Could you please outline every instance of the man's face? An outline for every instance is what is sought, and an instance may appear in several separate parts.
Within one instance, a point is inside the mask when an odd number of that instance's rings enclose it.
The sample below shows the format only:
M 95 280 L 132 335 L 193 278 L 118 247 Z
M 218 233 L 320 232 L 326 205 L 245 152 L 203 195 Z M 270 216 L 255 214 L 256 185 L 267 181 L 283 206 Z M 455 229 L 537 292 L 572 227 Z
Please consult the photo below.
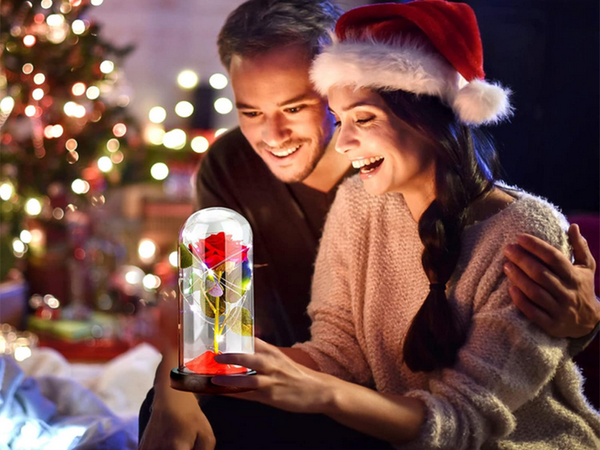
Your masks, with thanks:
M 300 182 L 310 175 L 323 155 L 333 133 L 333 119 L 327 108 L 327 102 L 313 90 L 309 78 L 310 59 L 304 47 L 299 45 L 291 45 L 274 49 L 264 54 L 244 57 L 235 54 L 232 58 L 229 73 L 237 107 L 241 131 L 257 153 L 277 178 L 285 182 Z

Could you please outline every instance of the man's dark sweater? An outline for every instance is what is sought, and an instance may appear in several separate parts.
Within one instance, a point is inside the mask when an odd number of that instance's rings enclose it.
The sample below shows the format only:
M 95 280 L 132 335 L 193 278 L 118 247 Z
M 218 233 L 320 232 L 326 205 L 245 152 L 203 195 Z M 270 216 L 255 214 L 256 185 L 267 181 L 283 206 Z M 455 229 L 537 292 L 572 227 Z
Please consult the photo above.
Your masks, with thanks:
M 327 213 L 335 196 L 336 187 L 326 194 L 308 187 L 301 183 L 283 183 L 274 176 L 241 133 L 240 129 L 236 128 L 218 139 L 211 147 L 201 162 L 196 180 L 198 206 L 202 208 L 222 206 L 235 210 L 244 216 L 252 227 L 254 239 L 254 286 L 256 335 L 273 344 L 280 346 L 290 346 L 296 342 L 302 342 L 310 338 L 309 329 L 310 321 L 306 311 L 310 298 L 310 285 L 320 237 Z

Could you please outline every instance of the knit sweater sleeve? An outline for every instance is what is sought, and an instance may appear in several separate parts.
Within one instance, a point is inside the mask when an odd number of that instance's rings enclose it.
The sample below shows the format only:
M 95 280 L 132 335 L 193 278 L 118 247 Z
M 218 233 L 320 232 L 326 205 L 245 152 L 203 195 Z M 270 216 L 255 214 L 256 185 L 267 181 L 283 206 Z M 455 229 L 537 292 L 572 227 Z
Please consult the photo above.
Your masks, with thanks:
M 367 361 L 358 341 L 353 309 L 355 308 L 351 301 L 351 285 L 348 278 L 352 247 L 348 245 L 349 239 L 349 228 L 352 221 L 357 222 L 357 217 L 351 215 L 361 213 L 352 207 L 352 193 L 357 181 L 351 179 L 341 185 L 328 215 L 316 260 L 312 288 L 311 302 L 307 308 L 312 321 L 311 330 L 311 340 L 294 346 L 309 354 L 323 372 L 336 376 L 344 380 L 364 385 L 372 385 L 372 375 Z
M 503 214 L 503 219 L 482 227 L 479 233 L 471 233 L 471 243 L 462 241 L 469 260 L 452 294 L 458 298 L 469 294 L 471 298 L 461 300 L 474 305 L 466 342 L 459 352 L 457 363 L 451 368 L 443 370 L 430 379 L 428 390 L 411 391 L 406 395 L 420 399 L 426 404 L 427 416 L 418 439 L 400 447 L 404 450 L 429 448 L 458 450 L 480 448 L 483 443 L 506 437 L 516 428 L 516 421 L 514 413 L 535 397 L 552 378 L 565 359 L 567 340 L 553 339 L 529 321 L 514 307 L 508 292 L 509 283 L 503 272 L 504 259 L 502 253 L 503 246 L 516 241 L 517 233 L 531 233 L 549 242 L 566 253 L 568 247 L 559 214 L 547 205 L 538 200 L 523 200 L 508 214 Z M 464 287 L 470 283 L 472 288 Z

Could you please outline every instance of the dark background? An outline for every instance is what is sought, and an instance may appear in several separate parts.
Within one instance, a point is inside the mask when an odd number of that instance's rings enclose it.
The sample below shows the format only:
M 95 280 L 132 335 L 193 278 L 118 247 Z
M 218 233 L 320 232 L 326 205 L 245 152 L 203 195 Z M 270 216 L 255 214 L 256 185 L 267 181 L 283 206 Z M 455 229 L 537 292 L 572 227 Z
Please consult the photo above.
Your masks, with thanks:
M 600 209 L 600 150 L 599 59 L 600 51 L 599 14 L 599 0 L 462 0 L 473 8 L 478 19 L 484 50 L 484 67 L 487 79 L 496 80 L 513 91 L 512 103 L 516 111 L 510 122 L 487 129 L 496 141 L 507 182 L 547 198 L 569 216 L 579 212 L 597 213 Z

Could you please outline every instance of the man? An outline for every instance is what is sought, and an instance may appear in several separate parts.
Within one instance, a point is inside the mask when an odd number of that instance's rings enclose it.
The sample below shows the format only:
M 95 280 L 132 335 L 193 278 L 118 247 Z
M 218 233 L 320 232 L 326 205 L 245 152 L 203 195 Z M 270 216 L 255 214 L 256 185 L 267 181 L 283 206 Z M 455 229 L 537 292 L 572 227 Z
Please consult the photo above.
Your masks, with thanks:
M 218 39 L 220 59 L 230 75 L 241 126 L 216 141 L 201 164 L 197 177 L 198 207 L 224 206 L 238 211 L 248 219 L 254 232 L 255 266 L 255 311 L 256 335 L 275 345 L 286 346 L 308 339 L 309 320 L 305 312 L 309 299 L 312 269 L 323 224 L 338 186 L 351 172 L 347 159 L 335 152 L 333 126 L 326 102 L 313 91 L 308 76 L 310 65 L 341 12 L 328 1 L 292 0 L 276 1 L 250 0 L 239 7 L 228 17 Z M 532 237 L 523 236 L 519 246 L 507 247 L 507 274 L 514 285 L 510 295 L 524 314 L 553 336 L 589 339 L 589 335 L 600 319 L 600 306 L 594 297 L 593 278 L 595 263 L 576 227 L 572 227 L 570 235 L 575 251 L 575 266 L 550 246 Z M 210 448 L 215 444 L 210 425 L 191 394 L 177 392 L 169 388 L 168 371 L 177 364 L 174 352 L 166 352 L 157 374 L 153 411 L 141 448 Z

